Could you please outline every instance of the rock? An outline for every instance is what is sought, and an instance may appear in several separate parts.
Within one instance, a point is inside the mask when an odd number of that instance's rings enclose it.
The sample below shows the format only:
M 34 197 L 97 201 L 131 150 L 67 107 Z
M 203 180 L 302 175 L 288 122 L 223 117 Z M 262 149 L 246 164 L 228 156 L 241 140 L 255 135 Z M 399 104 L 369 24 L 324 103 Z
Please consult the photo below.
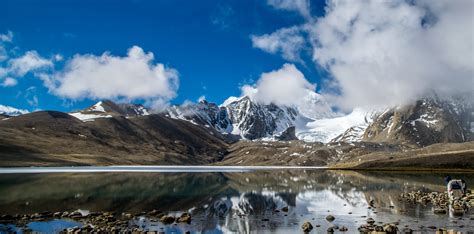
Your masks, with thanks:
M 375 208 L 376 208 L 375 205 L 375 201 L 374 200 L 370 200 L 369 203 L 370 207 Z
M 288 210 L 290 209 L 286 206 L 287 207 L 283 207 L 281 210 L 281 211 L 286 212 L 290 211 Z
M 396 225 L 392 224 L 386 224 L 385 226 L 384 224 L 383 230 L 388 234 L 396 234 L 398 233 L 398 229 Z
M 177 220 L 177 222 L 184 223 L 189 223 L 187 224 L 191 223 L 191 215 L 187 213 L 183 213 Z
M 446 209 L 440 208 L 436 208 L 432 211 L 436 214 L 446 214 L 446 212 L 447 214 Z
M 303 223 L 302 228 L 305 233 L 310 232 L 313 228 L 312 224 L 310 222 L 306 221 L 307 222 Z
M 331 215 L 328 215 L 326 218 L 327 221 L 331 222 L 335 220 L 335 217 Z
M 171 224 L 175 222 L 176 218 L 172 216 L 165 215 L 161 217 L 160 221 L 164 224 Z
M 154 209 L 154 210 L 151 211 L 146 214 L 150 216 L 155 216 L 162 213 L 163 212 Z
M 384 228 L 381 226 L 375 226 L 374 231 L 379 232 L 384 232 Z
M 459 209 L 459 208 L 457 209 L 453 209 L 452 215 L 453 214 L 455 216 L 460 216 L 464 215 L 464 209 Z
M 375 223 L 375 220 L 373 218 L 369 218 L 366 220 L 367 224 L 371 224 L 371 225 Z
M 276 139 L 280 141 L 287 141 L 298 140 L 298 139 L 295 134 L 295 128 L 296 127 L 293 126 L 289 127 L 279 135 L 275 136 Z

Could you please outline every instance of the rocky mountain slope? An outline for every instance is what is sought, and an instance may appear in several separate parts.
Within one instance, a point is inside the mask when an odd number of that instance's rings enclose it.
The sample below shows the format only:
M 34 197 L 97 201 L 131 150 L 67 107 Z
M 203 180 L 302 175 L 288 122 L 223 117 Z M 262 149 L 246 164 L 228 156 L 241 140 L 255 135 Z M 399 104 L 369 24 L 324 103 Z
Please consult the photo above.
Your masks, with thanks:
M 197 103 L 169 107 L 164 113 L 152 114 L 144 106 L 131 104 L 119 104 L 109 101 L 102 101 L 81 111 L 66 113 L 51 111 L 41 111 L 12 117 L 5 115 L 0 116 L 0 156 L 2 166 L 57 165 L 165 164 L 269 165 L 315 165 L 322 166 L 343 164 L 347 162 L 362 162 L 383 159 L 392 154 L 396 157 L 415 157 L 428 154 L 419 148 L 441 143 L 451 150 L 444 152 L 441 146 L 433 147 L 439 151 L 429 152 L 429 157 L 443 157 L 439 155 L 457 155 L 455 161 L 459 162 L 473 155 L 472 140 L 473 109 L 469 101 L 429 99 L 421 100 L 413 104 L 379 111 L 366 111 L 358 108 L 348 115 L 329 118 L 312 119 L 301 113 L 297 107 L 288 107 L 271 104 L 267 105 L 255 102 L 247 97 L 229 99 L 221 106 L 203 100 Z M 321 143 L 316 139 L 322 139 L 328 143 Z M 453 146 L 449 143 L 462 143 Z M 245 139 L 239 141 L 235 136 Z
M 387 109 L 383 112 L 373 113 L 365 126 L 355 126 L 350 128 L 345 132 L 333 140 L 333 142 L 342 141 L 354 141 L 354 136 L 358 141 L 375 142 L 384 142 L 404 144 L 408 144 L 422 147 L 437 143 L 457 143 L 471 141 L 473 140 L 474 107 L 469 102 L 448 100 L 441 100 L 435 97 L 420 100 L 413 104 Z
M 130 164 L 205 164 L 220 160 L 225 153 L 228 145 L 217 132 L 190 123 L 186 121 L 172 119 L 157 115 L 151 115 L 136 117 L 131 117 L 116 115 L 104 118 L 97 118 L 82 120 L 66 113 L 51 111 L 41 111 L 15 117 L 0 121 L 0 156 L 3 166 L 54 165 L 95 165 Z M 105 109 L 105 113 L 112 114 L 112 110 Z M 90 111 L 98 112 L 102 111 L 96 109 Z
M 166 110 L 166 116 L 173 118 L 186 120 L 194 123 L 212 127 L 223 134 L 227 134 L 239 136 L 243 139 L 253 140 L 258 139 L 276 139 L 275 137 L 282 134 L 286 130 L 291 127 L 295 127 L 295 134 L 302 130 L 306 131 L 305 125 L 317 118 L 327 118 L 336 116 L 326 101 L 318 94 L 314 92 L 308 92 L 306 100 L 301 104 L 297 106 L 281 106 L 273 104 L 265 104 L 259 103 L 246 96 L 238 98 L 236 97 L 230 97 L 220 106 L 203 100 L 198 103 L 189 103 L 179 106 L 175 106 L 171 107 Z
M 273 104 L 266 105 L 254 101 L 248 97 L 230 98 L 220 106 L 216 104 L 202 101 L 196 104 L 191 103 L 181 106 L 175 106 L 167 109 L 167 117 L 186 120 L 200 125 L 209 126 L 224 134 L 233 134 L 249 140 L 261 139 L 268 140 L 278 140 L 278 136 L 290 127 L 294 128 L 294 136 L 290 136 L 291 139 L 297 139 L 309 142 L 357 142 L 361 141 L 400 144 L 409 144 L 417 146 L 425 146 L 436 143 L 445 142 L 464 142 L 473 140 L 474 121 L 472 100 L 468 97 L 463 100 L 456 99 L 442 100 L 436 97 L 427 98 L 411 104 L 380 110 L 366 110 L 357 108 L 347 115 L 339 115 L 327 109 L 327 104 L 320 99 L 312 104 L 315 110 L 319 108 L 325 111 L 319 115 L 313 114 L 314 110 L 301 112 L 299 107 L 280 106 Z

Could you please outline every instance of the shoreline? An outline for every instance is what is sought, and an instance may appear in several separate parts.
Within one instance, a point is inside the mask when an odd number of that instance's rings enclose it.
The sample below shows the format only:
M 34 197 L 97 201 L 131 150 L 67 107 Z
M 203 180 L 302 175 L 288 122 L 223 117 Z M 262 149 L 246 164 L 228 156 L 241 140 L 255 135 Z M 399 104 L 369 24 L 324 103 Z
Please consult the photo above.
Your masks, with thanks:
M 115 165 L 113 166 L 81 166 L 47 167 L 0 167 L 0 174 L 34 173 L 75 173 L 98 172 L 135 172 L 154 173 L 152 172 L 161 173 L 174 173 L 193 172 L 197 173 L 216 172 L 251 172 L 261 170 L 274 170 L 297 169 L 326 170 L 330 167 L 310 166 L 306 167 L 302 166 L 212 166 L 202 165 L 198 166 L 194 165 L 159 165 L 155 166 L 145 165 L 135 165 L 131 166 L 127 165 Z
M 409 172 L 437 172 L 466 173 L 474 173 L 474 169 L 458 168 L 431 168 L 391 167 L 383 167 L 365 168 L 355 167 L 333 166 L 233 166 L 183 165 L 158 165 L 154 166 L 148 165 L 115 165 L 111 166 L 82 166 L 40 167 L 0 167 L 0 174 L 11 174 L 56 173 L 93 173 L 110 172 L 141 173 L 198 173 L 221 172 L 239 172 L 243 173 L 247 172 L 275 170 L 290 170 L 294 169 L 301 170 L 334 170 L 357 171 L 378 172 L 376 171 Z

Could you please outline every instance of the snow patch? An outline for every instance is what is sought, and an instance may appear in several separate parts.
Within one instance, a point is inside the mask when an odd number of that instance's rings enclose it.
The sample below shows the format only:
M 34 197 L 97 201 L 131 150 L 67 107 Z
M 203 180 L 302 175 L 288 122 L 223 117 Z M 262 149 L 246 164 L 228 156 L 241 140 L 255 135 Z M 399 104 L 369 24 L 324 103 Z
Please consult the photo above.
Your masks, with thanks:
M 74 112 L 76 113 L 70 113 L 68 114 L 79 119 L 84 122 L 87 122 L 94 121 L 94 119 L 99 118 L 109 118 L 113 117 L 111 115 L 107 115 L 91 114 L 85 114 L 78 112 Z
M 94 105 L 90 108 L 91 111 L 102 112 L 106 112 L 103 106 L 101 105 L 103 104 L 102 101 L 100 101 Z
M 367 118 L 370 112 L 360 108 L 355 108 L 351 113 L 345 116 L 331 118 L 319 119 L 305 123 L 303 122 L 296 125 L 296 135 L 298 139 L 303 140 L 307 142 L 321 142 L 326 143 L 343 133 L 348 129 L 352 127 L 357 127 L 362 131 L 358 131 L 363 133 L 362 129 L 366 130 L 365 129 L 369 124 L 371 120 Z

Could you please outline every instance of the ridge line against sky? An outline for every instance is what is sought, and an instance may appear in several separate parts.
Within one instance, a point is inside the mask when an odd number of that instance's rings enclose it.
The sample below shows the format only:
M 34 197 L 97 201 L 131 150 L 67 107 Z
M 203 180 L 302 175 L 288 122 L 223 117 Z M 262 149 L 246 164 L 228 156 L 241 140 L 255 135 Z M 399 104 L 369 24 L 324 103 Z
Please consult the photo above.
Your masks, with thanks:
M 92 2 L 71 1 L 67 3 L 50 0 L 38 5 L 33 1 L 9 1 L 5 3 L 7 14 L 0 16 L 0 104 L 26 109 L 53 109 L 67 111 L 83 108 L 98 100 L 105 99 L 126 102 L 138 102 L 159 109 L 171 103 L 177 104 L 203 96 L 220 104 L 229 96 L 250 95 L 258 101 L 285 104 L 297 103 L 302 90 L 318 90 L 334 105 L 346 110 L 359 106 L 384 106 L 410 102 L 431 91 L 447 96 L 461 92 L 474 92 L 473 1 L 465 0 L 450 1 L 442 0 L 434 2 L 426 0 L 360 1 L 335 0 L 331 1 L 288 0 L 214 2 L 205 4 L 188 4 L 182 8 L 179 1 L 124 1 L 113 6 L 104 2 L 96 3 L 93 11 L 86 11 Z M 40 12 L 46 17 L 36 18 Z M 24 14 L 19 10 L 27 8 Z

